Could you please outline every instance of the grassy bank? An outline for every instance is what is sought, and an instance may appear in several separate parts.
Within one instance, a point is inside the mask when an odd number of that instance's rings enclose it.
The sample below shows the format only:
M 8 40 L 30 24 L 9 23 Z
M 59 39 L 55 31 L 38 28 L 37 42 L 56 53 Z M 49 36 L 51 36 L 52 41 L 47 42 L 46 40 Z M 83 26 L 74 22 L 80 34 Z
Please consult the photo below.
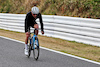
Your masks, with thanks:
M 100 47 L 93 46 L 85 44 L 75 42 L 71 41 L 64 40 L 56 38 L 48 37 L 44 36 L 40 36 L 39 34 L 38 38 L 39 37 L 40 46 L 48 48 L 62 52 L 74 55 L 85 58 L 99 62 L 100 62 Z M 3 36 L 18 40 L 25 42 L 24 41 L 25 37 L 25 33 L 22 33 L 10 31 L 0 29 L 0 36 Z
M 100 0 L 0 0 L 0 12 L 3 13 L 1 12 L 6 13 L 22 13 L 26 14 L 29 10 L 30 12 L 31 7 L 35 4 L 37 4 L 37 5 L 39 8 L 41 13 L 45 15 L 55 15 L 66 16 L 79 17 L 88 18 L 86 17 L 96 18 L 100 18 Z

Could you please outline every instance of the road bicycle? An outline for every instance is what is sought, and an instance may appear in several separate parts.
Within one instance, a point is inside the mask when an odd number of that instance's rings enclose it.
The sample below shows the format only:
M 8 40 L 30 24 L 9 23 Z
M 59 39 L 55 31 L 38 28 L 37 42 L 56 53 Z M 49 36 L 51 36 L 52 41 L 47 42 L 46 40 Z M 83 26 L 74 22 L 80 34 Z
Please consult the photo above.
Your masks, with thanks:
M 35 34 L 35 30 L 34 28 L 34 32 L 30 32 L 30 37 L 28 38 L 29 42 L 28 47 L 28 56 L 27 54 L 28 58 L 29 58 L 31 54 L 31 51 L 33 51 L 33 55 L 35 60 L 38 60 L 39 56 L 39 41 L 37 35 Z M 32 37 L 31 35 L 32 33 Z

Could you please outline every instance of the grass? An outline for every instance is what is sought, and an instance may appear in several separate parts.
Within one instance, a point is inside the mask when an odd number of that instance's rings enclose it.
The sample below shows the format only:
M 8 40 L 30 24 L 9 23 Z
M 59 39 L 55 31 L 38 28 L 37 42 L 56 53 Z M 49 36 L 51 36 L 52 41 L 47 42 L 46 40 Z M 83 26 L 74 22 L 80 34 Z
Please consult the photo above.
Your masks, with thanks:
M 0 12 L 5 13 L 14 13 L 23 14 L 21 13 L 25 14 L 27 13 L 31 10 L 31 6 L 32 8 L 34 4 L 37 4 L 38 8 L 39 6 L 40 11 L 42 14 L 51 15 L 55 15 L 66 16 L 79 17 L 88 18 L 86 17 L 96 18 L 100 18 L 100 1 L 98 0 L 0 0 Z
M 40 46 L 48 48 L 62 52 L 70 54 L 81 57 L 85 58 L 99 62 L 100 62 L 100 47 L 88 45 L 86 44 L 78 43 L 74 41 L 69 41 L 57 38 L 48 37 L 44 36 L 40 36 L 39 34 L 38 39 L 39 37 Z M 25 33 L 23 33 L 11 31 L 0 29 L 0 36 L 3 36 L 18 40 L 23 41 L 24 43 L 25 37 Z

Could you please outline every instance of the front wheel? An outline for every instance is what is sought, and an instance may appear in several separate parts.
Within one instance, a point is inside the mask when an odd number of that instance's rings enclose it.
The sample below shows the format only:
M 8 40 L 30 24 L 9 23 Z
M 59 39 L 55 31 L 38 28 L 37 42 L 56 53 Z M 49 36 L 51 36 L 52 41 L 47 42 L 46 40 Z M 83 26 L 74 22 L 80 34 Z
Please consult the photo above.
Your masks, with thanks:
M 34 47 L 33 51 L 34 59 L 37 60 L 38 60 L 39 56 L 39 43 L 38 38 L 35 38 L 34 42 L 34 46 L 33 49 Z

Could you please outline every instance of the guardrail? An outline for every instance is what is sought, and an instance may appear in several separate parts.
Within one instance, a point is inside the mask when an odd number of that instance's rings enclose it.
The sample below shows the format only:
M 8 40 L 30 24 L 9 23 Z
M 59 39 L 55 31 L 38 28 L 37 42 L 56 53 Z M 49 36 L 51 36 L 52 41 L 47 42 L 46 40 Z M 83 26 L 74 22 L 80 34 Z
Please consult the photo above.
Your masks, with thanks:
M 67 17 L 62 16 L 46 15 L 42 15 L 44 24 L 45 36 L 49 36 L 63 39 L 73 41 L 79 42 L 92 45 L 96 46 L 100 46 L 100 20 L 98 19 L 93 19 L 83 18 L 69 17 L 65 16 Z M 25 16 L 27 15 L 23 14 L 10 14 L 0 13 L 0 28 L 8 30 L 16 31 L 20 32 L 24 32 L 24 24 Z M 38 19 L 37 22 L 39 21 Z

